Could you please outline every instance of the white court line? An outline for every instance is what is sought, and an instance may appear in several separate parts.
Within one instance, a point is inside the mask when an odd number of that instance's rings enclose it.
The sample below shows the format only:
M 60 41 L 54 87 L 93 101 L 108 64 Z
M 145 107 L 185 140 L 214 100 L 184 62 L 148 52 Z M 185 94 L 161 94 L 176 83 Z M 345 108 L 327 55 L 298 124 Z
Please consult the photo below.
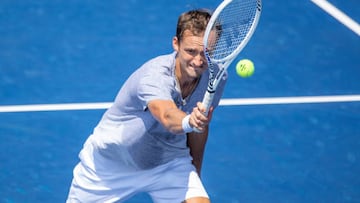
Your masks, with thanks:
M 108 108 L 113 104 L 109 102 L 103 102 L 101 103 L 75 103 L 55 104 L 42 104 L 22 105 L 16 105 L 0 106 L 0 113 L 5 112 L 22 112 L 41 111 L 56 111 L 77 110 L 87 110 L 106 109 Z
M 360 95 L 340 95 L 338 96 L 313 96 L 291 97 L 282 97 L 260 98 L 247 98 L 239 99 L 241 98 L 235 99 L 223 99 L 220 101 L 220 105 L 224 106 L 231 105 L 262 105 L 283 104 L 294 104 L 315 103 L 322 103 L 343 102 L 356 102 L 360 101 Z
M 360 36 L 360 26 L 357 22 L 353 20 L 343 12 L 334 6 L 330 3 L 325 0 L 310 0 L 317 5 L 332 16 L 350 29 L 358 35 Z
M 337 96 L 313 96 L 291 97 L 280 97 L 258 98 L 237 98 L 221 99 L 219 105 L 222 106 L 252 105 L 264 105 L 287 104 L 293 104 L 316 103 L 321 103 L 344 102 L 360 102 L 360 95 L 339 95 Z M 0 106 L 0 113 L 11 112 L 22 112 L 45 111 L 56 111 L 79 110 L 84 110 L 105 109 L 109 108 L 112 104 L 112 102 L 104 102 L 100 103 L 78 103 L 56 104 L 44 104 L 22 105 L 14 105 Z

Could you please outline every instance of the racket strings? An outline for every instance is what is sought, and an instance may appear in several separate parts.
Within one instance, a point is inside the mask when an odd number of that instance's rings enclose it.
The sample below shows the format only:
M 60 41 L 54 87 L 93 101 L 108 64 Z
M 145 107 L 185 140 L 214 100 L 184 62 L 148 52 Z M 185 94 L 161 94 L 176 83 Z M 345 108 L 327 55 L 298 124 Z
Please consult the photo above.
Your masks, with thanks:
M 212 28 L 217 31 L 216 39 L 216 43 L 207 46 L 213 46 L 210 48 L 211 52 L 210 54 L 213 59 L 218 60 L 224 59 L 232 53 L 237 49 L 247 36 L 254 22 L 256 11 L 257 2 L 253 0 L 245 0 L 237 1 L 235 0 L 228 4 L 224 9 L 219 15 L 216 20 Z

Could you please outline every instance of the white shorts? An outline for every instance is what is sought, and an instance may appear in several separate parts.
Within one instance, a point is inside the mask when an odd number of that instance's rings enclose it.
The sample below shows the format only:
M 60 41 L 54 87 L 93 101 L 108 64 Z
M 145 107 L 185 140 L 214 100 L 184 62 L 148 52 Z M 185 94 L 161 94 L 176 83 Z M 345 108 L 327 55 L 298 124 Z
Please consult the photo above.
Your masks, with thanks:
M 208 198 L 208 195 L 204 188 L 195 168 L 191 162 L 191 158 L 178 158 L 168 163 L 149 170 L 131 170 L 124 165 L 124 167 L 109 161 L 93 151 L 92 146 L 86 145 L 87 149 L 80 154 L 81 162 L 77 164 L 74 170 L 74 175 L 68 196 L 67 203 L 90 202 L 123 202 L 136 194 L 144 192 L 150 195 L 154 202 L 159 203 L 178 203 L 190 198 L 197 197 L 204 197 Z

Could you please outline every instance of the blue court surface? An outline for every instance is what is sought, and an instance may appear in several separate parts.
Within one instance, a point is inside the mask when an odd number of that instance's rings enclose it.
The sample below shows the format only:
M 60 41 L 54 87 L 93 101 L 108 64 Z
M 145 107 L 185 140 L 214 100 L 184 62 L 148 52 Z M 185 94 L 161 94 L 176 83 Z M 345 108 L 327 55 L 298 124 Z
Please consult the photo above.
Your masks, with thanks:
M 129 75 L 144 62 L 155 56 L 172 52 L 171 43 L 178 15 L 186 10 L 204 7 L 214 9 L 221 0 L 148 1 L 142 0 L 119 1 L 83 0 L 39 0 L 35 1 L 1 0 L 0 5 L 0 105 L 2 109 L 15 105 L 86 103 L 112 102 L 118 90 Z M 213 203 L 266 202 L 286 203 L 321 202 L 360 202 L 360 101 L 356 101 L 324 102 L 242 105 L 221 105 L 215 112 L 212 123 L 204 161 L 202 178 Z M 236 76 L 234 65 L 229 68 L 229 80 L 222 98 L 250 99 L 261 98 L 315 97 L 347 95 L 355 96 L 360 94 L 360 35 L 343 24 L 310 0 L 295 1 L 263 0 L 263 12 L 257 29 L 250 42 L 238 58 L 249 58 L 254 61 L 256 68 L 254 76 L 246 79 Z M 64 202 L 71 182 L 73 168 L 78 161 L 77 154 L 106 109 L 97 109 L 0 112 L 0 203 Z M 360 2 L 356 0 L 327 0 L 356 22 L 360 22 Z M 131 199 L 129 203 L 152 202 L 147 194 L 140 194 Z M 360 24 L 354 23 L 357 30 Z

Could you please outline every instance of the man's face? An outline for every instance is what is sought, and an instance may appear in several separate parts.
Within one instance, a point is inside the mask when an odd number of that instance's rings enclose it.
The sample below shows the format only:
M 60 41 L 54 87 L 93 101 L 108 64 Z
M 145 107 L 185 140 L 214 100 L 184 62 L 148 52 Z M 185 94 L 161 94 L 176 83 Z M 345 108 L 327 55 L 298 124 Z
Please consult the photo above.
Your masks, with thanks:
M 186 30 L 183 35 L 182 41 L 180 42 L 174 37 L 173 43 L 174 49 L 178 52 L 177 59 L 177 68 L 180 68 L 182 78 L 190 79 L 194 79 L 200 77 L 203 72 L 207 69 L 207 62 L 205 58 L 204 53 L 203 37 L 194 36 L 190 31 Z

